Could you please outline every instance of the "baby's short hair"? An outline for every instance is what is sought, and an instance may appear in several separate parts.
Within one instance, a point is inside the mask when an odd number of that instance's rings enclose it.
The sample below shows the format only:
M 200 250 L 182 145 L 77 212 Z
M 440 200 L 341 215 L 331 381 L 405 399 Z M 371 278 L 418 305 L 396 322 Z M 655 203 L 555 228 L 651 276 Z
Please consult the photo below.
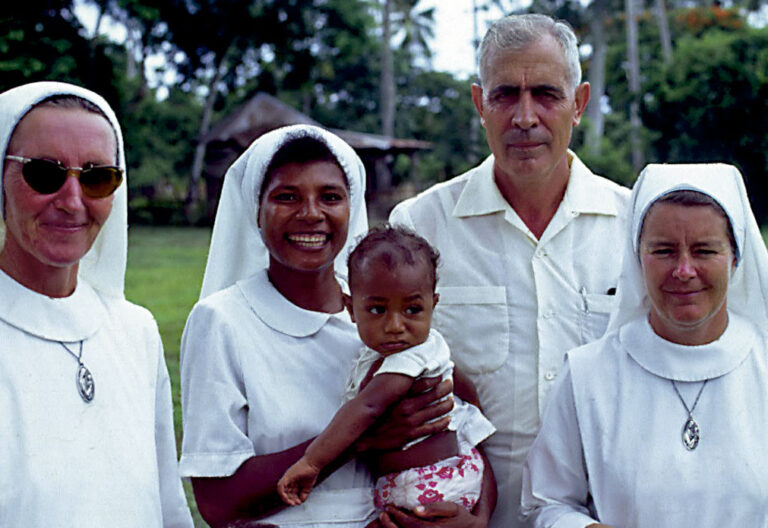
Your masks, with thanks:
M 424 239 L 411 230 L 403 226 L 387 224 L 383 226 L 371 228 L 367 234 L 361 239 L 349 255 L 348 260 L 348 270 L 350 289 L 355 279 L 359 278 L 366 261 L 375 260 L 383 263 L 390 270 L 394 270 L 396 266 L 404 264 L 411 266 L 421 260 L 427 265 L 433 290 L 434 292 L 437 281 L 437 268 L 439 261 L 439 252 Z

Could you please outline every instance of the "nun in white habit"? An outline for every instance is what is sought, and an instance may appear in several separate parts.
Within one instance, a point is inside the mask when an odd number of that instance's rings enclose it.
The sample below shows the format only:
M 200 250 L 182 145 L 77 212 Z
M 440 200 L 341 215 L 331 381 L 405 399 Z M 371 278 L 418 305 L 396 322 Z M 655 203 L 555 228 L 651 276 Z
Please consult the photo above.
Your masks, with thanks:
M 0 135 L 3 245 L 0 254 L 0 411 L 2 418 L 0 448 L 0 526 L 51 527 L 109 526 L 114 527 L 192 527 L 177 468 L 170 385 L 157 326 L 150 312 L 124 300 L 127 221 L 124 149 L 119 124 L 107 103 L 96 93 L 65 83 L 41 82 L 21 86 L 0 94 Z
M 340 301 L 348 248 L 367 230 L 364 167 L 352 148 L 338 137 L 318 127 L 301 125 L 278 129 L 261 136 L 232 165 L 226 175 L 215 222 L 201 296 L 188 319 L 182 340 L 182 400 L 184 435 L 180 465 L 183 476 L 191 477 L 199 509 L 210 525 L 224 524 L 239 517 L 259 518 L 282 527 L 363 527 L 374 516 L 371 475 L 353 459 L 328 477 L 302 506 L 286 509 L 274 490 L 279 477 L 301 454 L 311 438 L 322 431 L 340 405 L 345 384 L 361 346 L 356 330 Z
M 642 172 L 633 189 L 623 271 L 617 289 L 618 305 L 603 339 L 568 352 L 562 376 L 552 394 L 538 436 L 529 453 L 524 472 L 522 511 L 537 527 L 612 526 L 626 528 L 677 526 L 715 527 L 768 526 L 768 337 L 768 256 L 739 172 L 734 166 L 719 164 L 649 166 Z

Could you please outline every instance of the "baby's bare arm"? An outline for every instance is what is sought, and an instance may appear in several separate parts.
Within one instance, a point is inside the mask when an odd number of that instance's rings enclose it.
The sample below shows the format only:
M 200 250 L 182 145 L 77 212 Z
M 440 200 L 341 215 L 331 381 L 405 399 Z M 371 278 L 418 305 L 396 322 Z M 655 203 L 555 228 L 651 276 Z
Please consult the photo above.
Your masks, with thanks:
M 355 398 L 343 405 L 335 415 L 330 423 L 318 437 L 310 443 L 303 456 L 286 471 L 277 484 L 278 492 L 285 503 L 291 505 L 299 505 L 307 499 L 321 470 L 348 449 L 365 431 L 380 416 L 395 402 L 402 398 L 408 391 L 413 383 L 414 379 L 405 375 L 385 373 L 373 377 Z
M 353 444 L 391 405 L 399 400 L 407 393 L 414 381 L 411 377 L 400 374 L 385 373 L 374 376 L 362 391 L 353 399 L 342 406 L 325 429 L 309 446 L 304 455 L 312 466 L 322 468 L 333 460 Z

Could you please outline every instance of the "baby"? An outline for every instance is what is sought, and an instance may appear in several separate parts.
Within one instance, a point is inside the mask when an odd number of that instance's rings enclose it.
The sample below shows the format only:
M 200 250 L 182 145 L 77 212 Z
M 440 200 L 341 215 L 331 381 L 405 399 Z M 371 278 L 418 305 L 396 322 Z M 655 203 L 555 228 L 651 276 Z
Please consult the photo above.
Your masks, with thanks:
M 388 226 L 371 230 L 350 254 L 348 263 L 350 295 L 345 297 L 344 302 L 365 346 L 353 370 L 347 390 L 346 401 L 326 428 L 308 447 L 303 457 L 287 470 L 278 483 L 278 492 L 288 505 L 298 505 L 307 499 L 321 470 L 354 443 L 379 416 L 405 396 L 418 376 L 452 378 L 453 365 L 447 345 L 439 332 L 430 329 L 433 312 L 439 297 L 436 291 L 438 253 L 422 238 L 403 228 Z M 377 480 L 374 492 L 375 506 L 380 509 L 389 504 L 410 510 L 422 504 L 443 501 L 456 502 L 471 511 L 480 495 L 484 468 L 482 460 L 475 447 L 496 430 L 476 407 L 457 399 L 448 429 L 438 434 L 412 441 L 400 450 L 384 452 L 368 465 Z

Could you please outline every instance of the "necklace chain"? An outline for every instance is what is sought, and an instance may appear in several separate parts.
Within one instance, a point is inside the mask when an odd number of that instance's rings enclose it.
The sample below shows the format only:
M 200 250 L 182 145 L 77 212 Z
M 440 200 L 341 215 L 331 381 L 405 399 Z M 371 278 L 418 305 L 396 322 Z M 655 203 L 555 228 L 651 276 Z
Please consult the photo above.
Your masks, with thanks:
M 697 395 L 691 408 L 689 409 L 676 384 L 674 380 L 670 380 L 677 395 L 684 407 L 690 419 L 691 418 L 700 398 L 704 388 L 709 380 L 705 379 Z
M 82 365 L 83 364 L 81 358 L 82 358 L 83 348 L 83 341 L 81 340 L 79 344 L 79 354 L 77 355 L 68 348 L 64 343 L 60 342 L 59 343 L 62 347 L 78 361 L 78 365 Z

